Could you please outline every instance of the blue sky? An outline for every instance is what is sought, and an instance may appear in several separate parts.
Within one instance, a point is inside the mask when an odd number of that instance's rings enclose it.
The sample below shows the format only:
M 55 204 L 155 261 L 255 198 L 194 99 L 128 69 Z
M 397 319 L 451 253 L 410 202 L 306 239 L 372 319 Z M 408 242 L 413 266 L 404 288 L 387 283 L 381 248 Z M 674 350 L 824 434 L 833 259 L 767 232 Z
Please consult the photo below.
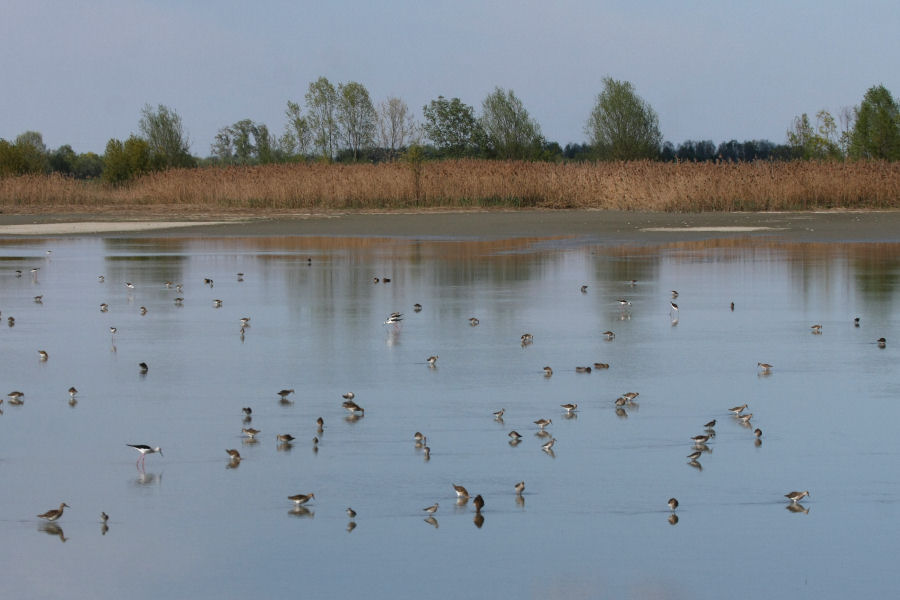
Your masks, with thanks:
M 102 152 L 109 137 L 124 138 L 137 130 L 142 106 L 165 104 L 180 113 L 196 156 L 206 156 L 217 129 L 244 118 L 264 123 L 276 134 L 284 130 L 286 101 L 301 101 L 310 82 L 324 75 L 333 83 L 355 81 L 365 85 L 376 103 L 392 95 L 402 98 L 421 120 L 421 107 L 439 95 L 458 97 L 480 111 L 481 100 L 497 86 L 513 90 L 540 125 L 546 138 L 562 143 L 586 141 L 583 127 L 605 76 L 630 81 L 658 113 L 664 138 L 677 144 L 687 139 L 738 140 L 764 138 L 781 143 L 794 115 L 857 105 L 868 88 L 881 83 L 900 98 L 900 3 L 892 0 L 852 3 L 829 0 L 785 2 L 658 2 L 583 0 L 498 2 L 397 0 L 378 3 L 354 1 L 114 0 L 3 0 L 0 22 L 0 138 L 11 139 L 25 130 L 40 130 L 48 147 L 71 144 L 76 151 Z

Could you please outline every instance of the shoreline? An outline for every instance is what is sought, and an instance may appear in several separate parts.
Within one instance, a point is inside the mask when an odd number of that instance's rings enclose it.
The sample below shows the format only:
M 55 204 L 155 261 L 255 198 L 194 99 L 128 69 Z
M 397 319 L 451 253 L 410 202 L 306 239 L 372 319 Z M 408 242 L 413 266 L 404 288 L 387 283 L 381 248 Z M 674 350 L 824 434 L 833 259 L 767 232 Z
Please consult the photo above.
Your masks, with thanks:
M 676 213 L 597 210 L 495 210 L 391 212 L 332 212 L 310 213 L 288 212 L 262 215 L 239 214 L 199 215 L 169 214 L 153 211 L 145 215 L 118 215 L 87 213 L 32 214 L 0 214 L 0 238 L 65 237 L 99 236 L 104 237 L 276 237 L 285 236 L 370 237 L 459 240 L 567 237 L 587 239 L 599 243 L 648 243 L 719 238 L 762 238 L 798 242 L 900 242 L 900 211 L 847 211 L 724 213 Z

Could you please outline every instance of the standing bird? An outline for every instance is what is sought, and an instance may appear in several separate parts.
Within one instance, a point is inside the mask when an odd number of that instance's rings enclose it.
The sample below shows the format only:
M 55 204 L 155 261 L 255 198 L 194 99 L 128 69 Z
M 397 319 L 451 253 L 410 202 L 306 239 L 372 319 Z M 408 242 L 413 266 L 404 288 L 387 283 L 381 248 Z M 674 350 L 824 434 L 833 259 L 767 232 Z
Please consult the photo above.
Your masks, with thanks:
M 542 418 L 533 422 L 533 423 L 539 427 L 542 432 L 546 426 L 552 423 L 551 419 Z
M 140 372 L 141 374 L 145 374 L 149 372 L 149 367 L 147 363 L 142 361 L 139 365 Z
M 61 503 L 58 509 L 53 509 L 49 510 L 44 513 L 36 516 L 39 518 L 41 518 L 51 522 L 58 520 L 63 514 L 65 508 L 70 507 L 65 503 Z
M 485 503 L 481 495 L 479 494 L 474 498 L 473 502 L 476 512 L 480 514 L 483 507 Z
M 73 398 L 77 395 L 78 391 L 78 390 L 73 386 L 68 389 L 68 392 L 71 398 Z
M 549 366 L 545 366 L 543 369 L 544 372 L 544 376 L 548 378 L 553 376 L 553 369 Z
M 238 462 L 242 459 L 241 458 L 239 451 L 235 449 L 226 449 L 226 452 L 229 456 L 231 461 L 234 462 Z
M 502 421 L 504 413 L 505 413 L 505 408 L 501 408 L 500 410 L 493 413 L 495 420 Z
M 143 466 L 147 454 L 159 453 L 162 457 L 164 455 L 160 447 L 155 447 L 155 448 L 145 444 L 140 444 L 136 445 L 132 444 L 126 444 L 126 445 L 135 449 L 142 454 L 138 460 L 142 467 Z
M 438 355 L 432 355 L 427 358 L 426 361 L 428 363 L 429 367 L 435 367 L 437 361 L 439 357 Z
M 515 490 L 517 495 L 521 495 L 523 492 L 525 488 L 525 482 L 523 481 L 519 481 L 521 482 L 516 483 L 514 487 Z
M 357 512 L 350 507 L 349 506 L 346 510 L 347 516 L 351 519 L 355 518 L 357 516 Z
M 469 494 L 465 487 L 460 485 L 452 484 L 458 498 L 469 498 Z
M 41 361 L 47 361 L 49 357 L 49 354 L 44 350 L 38 350 L 38 354 Z
M 439 503 L 436 502 L 436 503 L 431 506 L 425 508 L 422 510 L 432 515 L 437 512 L 437 511 L 439 507 Z
M 763 370 L 762 371 L 763 374 L 767 374 L 771 372 L 773 365 L 766 363 L 758 362 L 758 367 Z
M 281 400 L 286 400 L 289 395 L 294 393 L 295 389 L 283 389 L 278 392 L 278 396 L 280 396 Z
M 298 506 L 302 505 L 306 503 L 310 500 L 315 498 L 314 492 L 309 494 L 299 494 L 287 497 L 288 499 L 294 502 Z
M 667 502 L 668 505 L 672 511 L 674 511 L 678 508 L 679 504 L 678 500 L 676 498 L 672 497 Z
M 796 504 L 805 497 L 810 495 L 809 494 L 808 490 L 802 492 L 796 491 L 792 491 L 784 496 L 789 499 L 792 504 Z
M 254 428 L 242 428 L 242 433 L 252 440 L 256 438 L 254 437 L 261 432 L 261 431 Z
M 383 324 L 387 325 L 392 324 L 396 326 L 399 326 L 403 319 L 402 313 L 398 312 L 392 312 Z

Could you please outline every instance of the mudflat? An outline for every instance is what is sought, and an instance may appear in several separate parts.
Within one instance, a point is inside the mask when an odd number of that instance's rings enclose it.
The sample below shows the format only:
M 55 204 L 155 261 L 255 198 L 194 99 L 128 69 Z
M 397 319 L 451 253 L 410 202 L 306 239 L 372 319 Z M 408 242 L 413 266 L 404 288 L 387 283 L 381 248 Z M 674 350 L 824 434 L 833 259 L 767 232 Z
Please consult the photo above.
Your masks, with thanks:
M 150 214 L 117 216 L 106 214 L 0 214 L 0 237 L 32 236 L 202 236 L 219 237 L 242 236 L 328 236 L 454 239 L 491 239 L 565 237 L 586 238 L 599 243 L 659 243 L 674 240 L 689 240 L 729 237 L 766 237 L 797 242 L 900 242 L 900 211 L 844 211 L 729 213 L 672 213 L 593 210 L 492 210 L 486 211 L 354 212 L 251 214 L 191 215 L 154 212 Z

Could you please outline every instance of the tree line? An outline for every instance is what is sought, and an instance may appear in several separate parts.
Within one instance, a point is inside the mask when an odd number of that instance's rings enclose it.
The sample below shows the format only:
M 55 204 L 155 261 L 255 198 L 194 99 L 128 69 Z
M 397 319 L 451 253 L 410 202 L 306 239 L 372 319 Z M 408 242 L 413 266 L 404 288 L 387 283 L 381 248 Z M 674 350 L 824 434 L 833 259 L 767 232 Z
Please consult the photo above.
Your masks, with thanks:
M 137 133 L 124 140 L 110 139 L 102 156 L 92 153 L 77 154 L 68 144 L 52 151 L 45 147 L 40 132 L 27 131 L 11 142 L 0 138 L 0 177 L 36 173 L 56 173 L 82 179 L 99 178 L 114 185 L 151 171 L 214 165 L 248 165 L 319 160 L 340 163 L 393 161 L 402 158 L 418 163 L 425 159 L 468 158 L 539 161 L 628 161 L 632 160 L 705 161 L 900 159 L 900 104 L 882 84 L 869 88 L 858 106 L 843 109 L 837 118 L 821 109 L 812 121 L 806 112 L 794 119 L 781 145 L 767 140 L 727 141 L 716 145 L 712 140 L 687 140 L 676 146 L 662 138 L 657 114 L 629 82 L 606 77 L 584 126 L 586 143 L 569 143 L 564 147 L 543 137 L 540 126 L 513 91 L 497 87 L 482 100 L 480 113 L 458 98 L 438 97 L 423 106 L 421 122 L 402 99 L 390 96 L 376 106 L 364 84 L 355 82 L 333 84 L 324 76 L 309 84 L 303 102 L 290 100 L 286 102 L 284 131 L 276 135 L 264 124 L 246 118 L 218 129 L 207 158 L 191 156 L 190 142 L 177 111 L 164 105 L 142 107 Z

